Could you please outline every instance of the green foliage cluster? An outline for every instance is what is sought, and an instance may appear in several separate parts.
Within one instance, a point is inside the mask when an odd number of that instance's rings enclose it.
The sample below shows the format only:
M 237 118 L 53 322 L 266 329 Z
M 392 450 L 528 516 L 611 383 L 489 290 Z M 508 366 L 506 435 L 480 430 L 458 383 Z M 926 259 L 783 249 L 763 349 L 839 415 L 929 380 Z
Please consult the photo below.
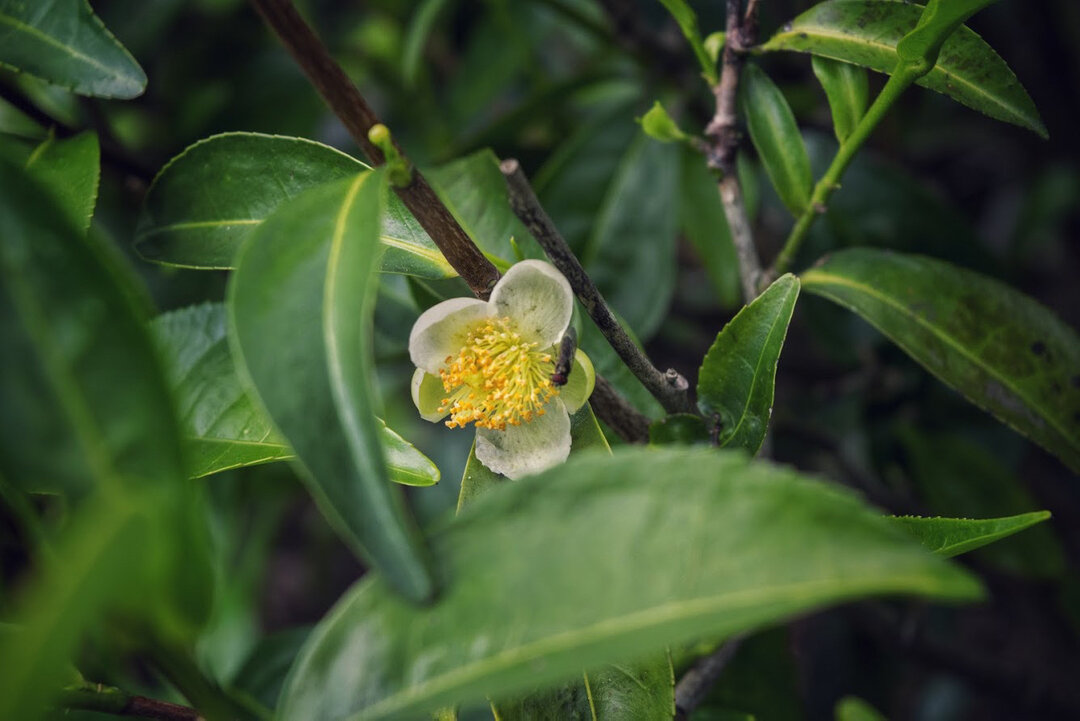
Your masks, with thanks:
M 825 0 L 790 16 L 753 47 L 729 46 L 714 8 L 673 0 L 612 12 L 611 3 L 562 0 L 465 4 L 428 0 L 406 10 L 382 1 L 361 14 L 303 2 L 313 25 L 342 16 L 335 52 L 363 90 L 371 87 L 408 160 L 377 130 L 389 168 L 368 166 L 324 115 L 312 90 L 238 1 L 95 3 L 132 55 L 84 0 L 0 3 L 0 472 L 0 551 L 0 719 L 102 718 L 151 703 L 162 718 L 246 719 L 758 719 L 816 717 L 800 703 L 787 628 L 807 615 L 854 602 L 855 613 L 929 608 L 934 624 L 1031 577 L 1053 590 L 1052 613 L 1068 625 L 1068 554 L 1041 505 L 993 453 L 1033 454 L 1070 483 L 1080 471 L 1080 336 L 1051 309 L 996 278 L 961 213 L 867 150 L 866 141 L 917 84 L 993 119 L 1048 137 L 1038 110 L 1003 58 L 965 23 L 993 0 Z M 409 329 L 422 311 L 468 292 L 453 261 L 397 194 L 418 166 L 462 229 L 499 271 L 545 253 L 533 227 L 517 217 L 497 158 L 514 152 L 531 171 L 540 200 L 631 338 L 690 377 L 694 413 L 666 414 L 580 306 L 572 327 L 605 383 L 648 430 L 635 437 L 599 397 L 571 416 L 571 459 L 516 482 L 485 468 L 463 434 L 420 423 L 410 398 Z M 774 258 L 751 297 L 742 298 L 747 252 L 717 188 L 716 139 L 704 127 L 730 51 L 742 56 L 737 102 L 746 137 L 734 170 L 762 253 Z M 194 49 L 231 83 L 202 83 L 184 49 L 155 55 L 156 40 L 192 16 L 238 31 L 226 41 L 207 28 Z M 867 679 L 825 699 L 836 720 L 877 719 L 889 696 Z M 691 704 L 675 681 L 718 649 L 737 649 L 728 676 Z M 784 378 L 817 363 L 858 390 L 837 401 Z M 273 599 L 294 586 L 309 605 L 274 621 Z M 809 53 L 798 87 L 773 70 L 800 56 Z M 1077 710 L 1054 690 L 1029 708 Z M 649 24 L 673 22 L 681 41 L 672 45 Z M 457 64 L 451 82 L 428 66 L 440 58 Z M 940 392 L 951 387 L 986 417 Z

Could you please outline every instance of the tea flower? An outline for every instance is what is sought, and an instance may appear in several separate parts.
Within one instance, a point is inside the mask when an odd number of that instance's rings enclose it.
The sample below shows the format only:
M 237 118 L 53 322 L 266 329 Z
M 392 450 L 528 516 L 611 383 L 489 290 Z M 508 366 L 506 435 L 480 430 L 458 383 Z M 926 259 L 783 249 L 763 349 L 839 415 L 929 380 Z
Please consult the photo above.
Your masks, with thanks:
M 574 297 L 568 282 L 553 266 L 541 261 L 529 260 L 513 265 L 494 287 L 489 302 L 468 298 L 452 298 L 429 309 L 420 316 L 412 330 L 409 343 L 410 356 L 417 369 L 412 382 L 412 397 L 423 418 L 435 423 L 449 417 L 445 424 L 452 428 L 476 425 L 475 455 L 489 469 L 513 479 L 544 470 L 567 459 L 570 449 L 570 415 L 579 409 L 591 393 L 595 377 L 589 358 L 578 350 L 566 384 L 558 387 L 552 381 L 557 352 L 556 345 L 566 332 L 572 316 Z

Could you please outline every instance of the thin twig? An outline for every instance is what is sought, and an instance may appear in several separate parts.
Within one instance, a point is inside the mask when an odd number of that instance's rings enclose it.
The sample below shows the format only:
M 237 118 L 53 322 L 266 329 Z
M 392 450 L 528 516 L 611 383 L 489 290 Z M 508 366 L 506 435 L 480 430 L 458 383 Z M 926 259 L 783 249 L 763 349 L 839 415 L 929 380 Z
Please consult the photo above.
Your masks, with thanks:
M 588 401 L 597 415 L 625 441 L 629 443 L 641 444 L 648 443 L 650 419 L 631 406 L 605 378 L 597 373 L 593 394 Z
M 655 367 L 620 325 L 598 290 L 540 204 L 517 160 L 507 158 L 499 166 L 507 182 L 511 207 L 537 240 L 551 261 L 567 279 L 570 285 L 592 319 L 616 352 L 634 374 L 668 412 L 697 412 L 689 397 L 689 385 L 685 378 L 672 369 L 662 372 Z
M 679 680 L 674 690 L 677 720 L 689 718 L 693 711 L 700 706 L 712 688 L 735 656 L 743 640 L 743 636 L 735 636 L 725 642 L 710 654 L 698 660 Z
M 58 699 L 58 705 L 64 709 L 92 711 L 100 713 L 161 721 L 204 721 L 203 717 L 193 708 L 132 694 L 114 687 L 85 682 L 79 685 L 65 688 Z
M 379 123 L 379 119 L 341 67 L 332 57 L 326 47 L 298 13 L 290 0 L 251 0 L 252 5 L 275 32 L 330 108 L 342 122 L 354 140 L 373 163 L 379 166 L 385 162 L 382 152 L 368 139 L 368 132 Z M 413 171 L 413 181 L 405 187 L 395 187 L 395 191 L 435 243 L 450 264 L 466 282 L 477 297 L 486 300 L 499 277 L 499 272 L 467 235 L 447 208 L 439 199 L 419 171 Z
M 762 272 L 736 170 L 736 152 L 739 140 L 736 109 L 739 77 L 746 49 L 755 43 L 757 31 L 757 0 L 749 0 L 745 18 L 739 11 L 739 0 L 727 0 L 727 15 L 725 45 L 722 56 L 722 69 L 719 82 L 712 88 L 716 103 L 714 116 L 704 131 L 712 141 L 707 154 L 709 167 L 719 175 L 718 188 L 738 257 L 744 300 L 750 303 L 758 294 L 758 285 Z

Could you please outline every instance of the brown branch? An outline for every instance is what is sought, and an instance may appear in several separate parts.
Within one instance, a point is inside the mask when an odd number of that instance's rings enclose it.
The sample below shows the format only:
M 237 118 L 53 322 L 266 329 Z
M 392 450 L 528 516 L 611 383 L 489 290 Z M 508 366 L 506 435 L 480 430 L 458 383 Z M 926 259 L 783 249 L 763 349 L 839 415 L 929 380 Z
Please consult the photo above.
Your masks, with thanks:
M 715 97 L 715 114 L 704 131 L 711 141 L 707 154 L 709 167 L 719 175 L 718 188 L 738 257 L 744 300 L 750 303 L 758 294 L 758 284 L 763 275 L 736 171 L 736 153 L 739 141 L 736 108 L 739 78 L 746 49 L 755 44 L 757 32 L 757 0 L 749 0 L 745 16 L 741 14 L 739 0 L 727 0 L 727 15 L 725 44 L 722 56 L 722 68 L 720 80 L 712 89 Z
M 537 240 L 551 261 L 567 279 L 589 315 L 622 360 L 647 389 L 656 397 L 668 412 L 698 412 L 689 398 L 689 385 L 685 378 L 672 369 L 662 372 L 656 368 L 621 326 L 596 287 L 540 204 L 517 160 L 507 158 L 499 166 L 507 182 L 511 207 Z
M 597 415 L 625 441 L 629 443 L 641 444 L 648 443 L 650 419 L 629 404 L 603 376 L 597 374 L 593 393 L 588 401 Z
M 193 708 L 145 697 L 130 694 L 118 688 L 84 682 L 80 685 L 66 688 L 62 691 L 58 702 L 59 706 L 66 709 L 84 710 L 121 716 L 149 719 L 156 721 L 204 721 L 203 717 Z
M 743 636 L 736 636 L 726 641 L 710 654 L 699 659 L 679 680 L 674 689 L 676 712 L 675 717 L 676 721 L 689 718 L 694 710 L 698 708 L 735 656 L 743 640 Z
M 369 130 L 380 122 L 359 91 L 297 11 L 290 0 L 251 0 L 252 4 L 265 21 L 274 31 L 330 108 L 341 121 L 351 136 L 375 165 L 382 165 L 385 161 L 382 153 L 368 138 Z M 412 182 L 404 187 L 395 187 L 395 191 L 435 243 L 450 264 L 466 282 L 478 298 L 487 299 L 499 276 L 499 272 L 467 235 L 447 208 L 439 199 L 419 171 L 414 171 Z

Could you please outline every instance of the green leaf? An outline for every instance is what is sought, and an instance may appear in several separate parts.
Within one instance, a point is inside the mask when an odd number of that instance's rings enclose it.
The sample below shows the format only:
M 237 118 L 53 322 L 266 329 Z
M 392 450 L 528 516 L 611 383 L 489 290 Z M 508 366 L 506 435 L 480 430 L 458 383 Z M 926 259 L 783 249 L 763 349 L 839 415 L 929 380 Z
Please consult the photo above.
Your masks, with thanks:
M 448 4 L 448 0 L 423 0 L 412 14 L 409 21 L 404 42 L 401 67 L 402 77 L 407 88 L 415 88 L 420 72 L 424 49 L 433 27 L 440 14 Z
M 56 557 L 64 561 L 50 563 L 20 597 L 18 630 L 0 637 L 0 662 L 5 670 L 0 676 L 0 718 L 32 721 L 42 716 L 47 703 L 68 680 L 71 672 L 70 663 L 85 632 L 112 603 L 145 591 L 145 579 L 138 571 L 146 566 L 147 519 L 135 512 L 129 504 L 95 504 L 80 511 L 57 545 Z
M 33 150 L 24 166 L 32 176 L 52 192 L 74 225 L 85 232 L 89 227 L 96 203 L 100 173 L 100 154 L 98 140 L 94 133 L 87 131 L 66 139 L 57 139 L 51 135 Z
M 929 0 L 918 21 L 916 28 L 903 37 L 897 46 L 897 53 L 902 62 L 912 65 L 924 66 L 928 70 L 936 61 L 943 44 L 963 22 L 980 10 L 998 0 Z
M 121 285 L 134 280 L 114 275 L 114 267 L 85 239 L 56 200 L 22 170 L 0 162 L 0 238 L 0 333 L 5 341 L 0 360 L 0 475 L 26 491 L 63 493 L 78 499 L 98 487 L 140 488 L 148 483 L 170 485 L 180 478 L 182 465 L 175 417 L 156 354 Z
M 887 721 L 886 717 L 869 704 L 861 699 L 853 696 L 846 696 L 837 703 L 835 710 L 835 721 Z
M 865 113 L 868 103 L 868 81 L 865 69 L 855 65 L 816 55 L 811 58 L 813 71 L 824 89 L 830 106 L 836 137 L 842 143 L 852 132 Z
M 797 216 L 806 208 L 810 200 L 813 182 L 808 155 L 791 110 L 781 91 L 759 67 L 749 63 L 743 71 L 740 91 L 752 142 L 773 185 L 786 207 Z
M 676 270 L 675 251 L 678 218 L 673 209 L 677 207 L 681 155 L 678 147 L 656 143 L 640 132 L 626 149 L 598 210 L 587 247 L 582 254 L 582 261 L 606 299 L 626 322 L 641 336 L 647 338 L 654 334 L 665 317 L 674 290 Z
M 253 233 L 243 245 L 229 287 L 230 341 L 262 403 L 299 457 L 301 474 L 324 515 L 353 551 L 382 570 L 395 588 L 412 600 L 425 599 L 434 591 L 419 538 L 398 493 L 391 488 L 373 407 L 370 336 L 375 285 L 370 274 L 377 257 L 383 178 L 376 170 L 311 190 L 285 203 Z
M 709 170 L 700 154 L 687 148 L 683 154 L 679 201 L 679 222 L 681 230 L 693 245 L 715 290 L 721 307 L 726 309 L 740 306 L 741 296 L 738 260 L 719 193 L 717 179 Z
M 1048 519 L 1051 514 L 1047 511 L 1038 511 L 1008 517 L 991 519 L 931 518 L 907 516 L 890 519 L 921 542 L 927 548 L 936 554 L 949 558 L 979 548 L 1016 533 Z
M 165 363 L 167 376 L 178 407 L 189 477 L 197 478 L 230 469 L 295 458 L 293 452 L 265 412 L 246 391 L 237 372 L 228 344 L 226 311 L 222 304 L 203 304 L 164 314 L 155 319 L 151 327 Z M 386 455 L 391 480 L 407 485 L 428 486 L 438 482 L 440 476 L 438 468 L 414 447 L 380 421 L 381 439 Z
M 836 253 L 802 275 L 805 290 L 827 298 L 859 314 L 933 374 L 985 410 L 1053 453 L 1072 469 L 1080 472 L 1080 340 L 1075 332 L 1041 304 L 995 280 L 934 259 L 870 249 L 850 249 Z
M 707 82 L 711 85 L 715 85 L 718 79 L 716 68 L 716 57 L 706 47 L 700 35 L 696 13 L 685 0 L 659 0 L 674 18 L 679 26 L 684 36 L 690 44 L 700 65 L 703 74 Z
M 196 142 L 174 158 L 161 170 L 148 190 L 136 234 L 136 249 L 143 258 L 166 265 L 202 269 L 232 269 L 237 250 L 246 237 L 281 204 L 312 187 L 355 175 L 367 166 L 348 155 L 324 145 L 306 139 L 250 133 L 225 133 Z M 382 270 L 431 278 L 449 277 L 455 274 L 438 249 L 395 195 L 386 203 L 380 240 L 387 247 L 382 259 Z
M 19 0 L 0 0 L 0 64 L 22 71 L 82 95 L 127 99 L 140 95 L 146 87 L 146 76 L 132 56 L 111 34 L 93 12 L 87 0 L 53 0 L 46 2 Z
M 892 73 L 899 60 L 895 49 L 901 39 L 916 26 L 922 13 L 921 6 L 887 0 L 835 0 L 818 4 L 799 16 L 760 48 L 765 51 L 788 50 L 807 52 L 862 66 L 881 73 Z M 961 26 L 944 42 L 934 68 L 915 83 L 946 95 L 967 106 L 999 120 L 1019 125 L 1047 138 L 1046 129 L 1032 101 L 1004 60 L 978 35 L 965 26 Z
M 42 553 L 44 564 L 27 585 L 18 620 L 26 630 L 17 643 L 0 651 L 4 669 L 0 713 L 5 718 L 34 718 L 50 684 L 60 676 L 84 631 L 107 609 L 122 604 L 134 622 L 169 636 L 188 636 L 205 621 L 209 611 L 210 568 L 198 506 L 183 478 L 176 420 L 156 354 L 122 284 L 129 283 L 72 222 L 57 198 L 20 168 L 0 162 L 0 271 L 0 329 L 5 345 L 0 364 L 0 481 L 24 490 L 62 493 L 75 510 L 54 554 Z
M 920 433 L 911 427 L 901 426 L 895 434 L 900 441 L 907 460 L 908 474 L 930 513 L 941 516 L 990 518 L 1039 509 L 1037 503 L 1005 461 L 982 444 L 976 444 L 959 433 L 939 431 Z M 1064 552 L 1050 525 L 1043 524 L 1006 543 L 995 545 L 979 553 L 982 559 L 1016 576 L 1059 578 L 1066 566 Z
M 697 415 L 685 413 L 680 413 L 667 416 L 652 423 L 649 428 L 649 442 L 654 445 L 665 445 L 669 444 L 690 445 L 709 441 L 709 431 L 703 419 Z
M 619 448 L 613 455 L 586 453 L 544 473 L 502 486 L 469 504 L 457 517 L 430 534 L 439 567 L 453 569 L 452 581 L 436 604 L 421 608 L 395 599 L 377 574 L 358 583 L 316 629 L 289 676 L 277 717 L 282 721 L 317 718 L 355 720 L 411 717 L 448 704 L 481 701 L 487 693 L 497 698 L 575 677 L 582 670 L 660 652 L 666 646 L 706 636 L 721 638 L 841 601 L 877 594 L 912 593 L 952 600 L 978 598 L 980 589 L 973 577 L 929 553 L 853 496 L 780 467 L 749 461 L 744 455 L 708 449 Z
M 643 130 L 649 137 L 661 142 L 677 142 L 686 140 L 687 136 L 670 116 L 659 101 L 655 101 L 652 107 L 640 120 Z
M 498 166 L 499 160 L 490 149 L 485 149 L 425 172 L 438 194 L 467 233 L 484 253 L 502 270 L 508 268 L 516 254 L 510 241 L 513 237 L 527 257 L 542 258 L 543 254 L 529 232 L 510 208 L 506 182 Z
M 713 417 L 719 425 L 719 445 L 724 446 L 732 445 L 756 453 L 764 440 L 772 410 L 776 369 L 800 287 L 799 279 L 789 273 L 774 282 L 768 289 L 736 315 L 719 334 L 703 360 L 698 376 L 698 405 L 707 418 Z

